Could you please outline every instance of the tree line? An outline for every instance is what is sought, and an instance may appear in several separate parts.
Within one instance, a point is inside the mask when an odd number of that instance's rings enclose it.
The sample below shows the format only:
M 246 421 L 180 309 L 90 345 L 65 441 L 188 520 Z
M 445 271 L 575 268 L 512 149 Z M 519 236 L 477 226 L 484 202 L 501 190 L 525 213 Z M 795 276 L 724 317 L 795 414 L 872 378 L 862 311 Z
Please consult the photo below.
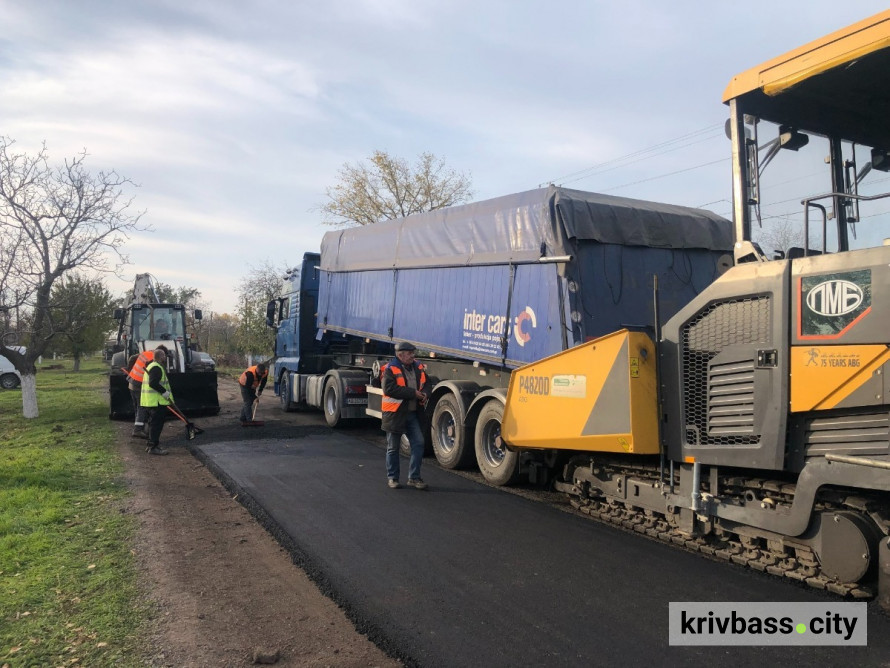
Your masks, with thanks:
M 124 247 L 132 235 L 154 231 L 143 220 L 145 212 L 135 208 L 134 182 L 114 171 L 88 171 L 86 151 L 53 165 L 45 143 L 34 155 L 18 149 L 14 139 L 0 135 L 0 356 L 9 359 L 21 375 L 23 414 L 26 418 L 38 417 L 35 377 L 38 359 L 62 355 L 73 357 L 75 371 L 84 356 L 104 351 L 109 338 L 116 335 L 119 323 L 113 317 L 115 308 L 126 308 L 129 298 L 109 292 L 104 276 L 128 274 L 125 268 L 130 262 Z M 465 202 L 471 197 L 470 177 L 448 168 L 442 160 L 429 153 L 421 153 L 415 165 L 377 150 L 365 163 L 345 164 L 338 175 L 338 183 L 326 191 L 327 202 L 318 207 L 322 223 L 339 226 L 369 224 Z M 200 291 L 192 287 L 156 283 L 160 303 L 184 304 L 191 347 L 211 353 L 219 364 L 242 365 L 247 355 L 268 355 L 273 349 L 275 332 L 265 325 L 265 304 L 279 295 L 284 269 L 266 263 L 251 268 L 237 288 L 238 304 L 233 314 L 209 312 Z M 193 316 L 198 308 L 206 315 L 200 321 Z

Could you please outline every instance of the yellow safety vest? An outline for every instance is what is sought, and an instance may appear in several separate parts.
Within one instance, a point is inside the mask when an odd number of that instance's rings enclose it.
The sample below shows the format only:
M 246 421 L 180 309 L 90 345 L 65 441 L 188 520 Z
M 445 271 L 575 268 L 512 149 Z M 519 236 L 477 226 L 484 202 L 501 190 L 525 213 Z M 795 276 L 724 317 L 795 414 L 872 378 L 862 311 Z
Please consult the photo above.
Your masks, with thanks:
M 162 394 L 152 388 L 146 378 L 142 385 L 141 397 L 140 402 L 142 406 L 150 408 L 160 406 L 171 405 L 173 402 L 171 393 L 171 399 L 167 400 L 163 398 Z M 170 387 L 166 372 L 163 366 L 153 360 L 146 368 L 146 376 L 152 368 L 156 366 L 161 369 L 162 373 L 161 384 L 167 392 L 170 392 Z

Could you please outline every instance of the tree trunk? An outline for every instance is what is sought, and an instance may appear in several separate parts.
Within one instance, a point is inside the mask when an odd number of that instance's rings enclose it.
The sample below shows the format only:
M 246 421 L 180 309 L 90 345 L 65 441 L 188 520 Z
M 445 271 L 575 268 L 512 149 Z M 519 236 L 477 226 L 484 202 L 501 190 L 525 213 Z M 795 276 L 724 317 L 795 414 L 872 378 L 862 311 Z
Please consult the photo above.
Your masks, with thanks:
M 36 390 L 36 378 L 35 374 L 22 374 L 21 379 L 21 385 L 23 409 L 23 418 L 38 418 L 38 408 Z
M 79 354 L 75 354 L 74 356 L 73 363 L 73 372 L 77 373 L 80 369 L 81 356 Z

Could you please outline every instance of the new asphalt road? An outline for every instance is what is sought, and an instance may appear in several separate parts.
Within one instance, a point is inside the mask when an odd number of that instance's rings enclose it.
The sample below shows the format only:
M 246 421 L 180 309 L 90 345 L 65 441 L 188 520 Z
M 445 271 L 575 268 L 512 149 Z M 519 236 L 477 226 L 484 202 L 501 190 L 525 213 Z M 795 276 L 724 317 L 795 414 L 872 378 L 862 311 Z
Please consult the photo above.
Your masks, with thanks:
M 299 431 L 303 436 L 200 443 L 193 451 L 232 489 L 330 596 L 345 608 L 358 627 L 387 652 L 413 666 L 487 666 L 710 665 L 754 666 L 779 665 L 861 666 L 890 664 L 890 617 L 868 604 L 866 647 L 670 646 L 668 603 L 688 601 L 723 602 L 812 602 L 837 605 L 838 600 L 783 580 L 688 553 L 468 479 L 438 468 L 427 459 L 423 473 L 430 490 L 388 489 L 381 446 L 352 434 L 315 428 Z

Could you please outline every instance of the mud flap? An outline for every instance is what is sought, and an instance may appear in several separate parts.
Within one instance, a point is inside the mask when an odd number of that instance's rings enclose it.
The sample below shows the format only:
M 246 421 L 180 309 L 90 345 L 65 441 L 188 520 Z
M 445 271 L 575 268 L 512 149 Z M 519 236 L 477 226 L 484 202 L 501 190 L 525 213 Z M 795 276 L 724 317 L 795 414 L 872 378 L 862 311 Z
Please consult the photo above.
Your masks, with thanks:
M 878 578 L 878 602 L 881 608 L 885 611 L 890 611 L 890 538 L 885 536 L 881 539 L 878 550 L 879 575 Z

